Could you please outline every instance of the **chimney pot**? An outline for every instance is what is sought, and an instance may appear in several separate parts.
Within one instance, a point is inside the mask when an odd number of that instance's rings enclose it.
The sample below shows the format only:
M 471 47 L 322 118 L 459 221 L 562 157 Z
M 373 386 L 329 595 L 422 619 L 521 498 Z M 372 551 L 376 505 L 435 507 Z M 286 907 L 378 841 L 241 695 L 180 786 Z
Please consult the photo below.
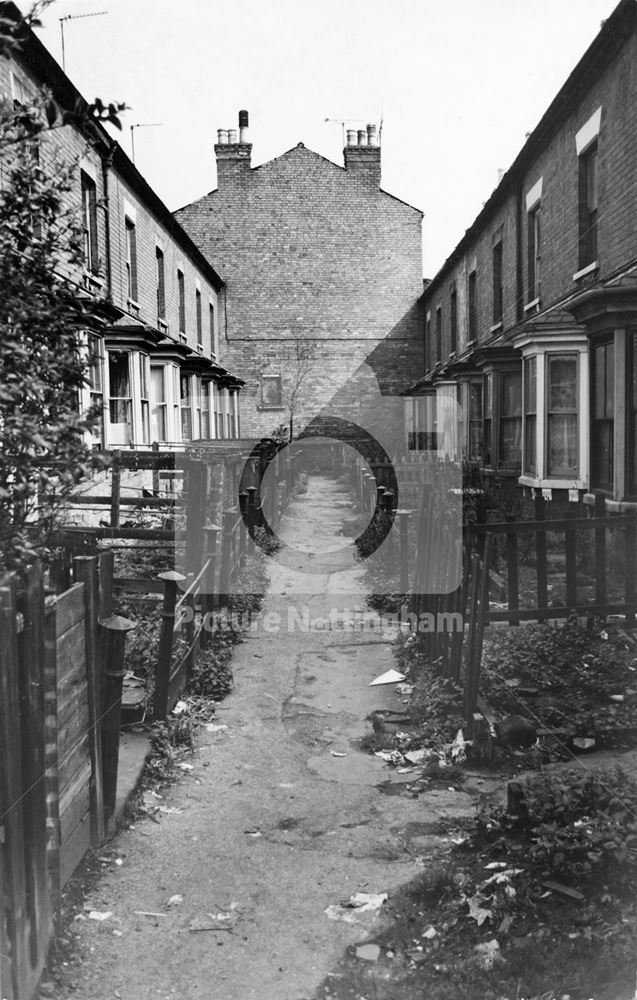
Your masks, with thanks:
M 218 145 L 228 145 L 228 134 L 227 130 L 220 129 L 217 131 L 218 141 Z
M 376 126 L 372 124 L 367 124 L 367 144 L 370 146 L 377 146 L 377 133 Z
M 347 139 L 347 146 L 355 146 L 357 143 L 357 135 L 356 130 L 352 129 L 348 129 L 346 133 Z
M 367 146 L 367 130 L 358 130 L 358 146 Z
M 239 142 L 242 144 L 246 144 L 249 140 L 248 136 L 249 118 L 248 110 L 240 110 L 238 118 L 239 124 Z
M 233 145 L 237 144 L 237 129 L 229 129 L 228 132 L 228 144 Z

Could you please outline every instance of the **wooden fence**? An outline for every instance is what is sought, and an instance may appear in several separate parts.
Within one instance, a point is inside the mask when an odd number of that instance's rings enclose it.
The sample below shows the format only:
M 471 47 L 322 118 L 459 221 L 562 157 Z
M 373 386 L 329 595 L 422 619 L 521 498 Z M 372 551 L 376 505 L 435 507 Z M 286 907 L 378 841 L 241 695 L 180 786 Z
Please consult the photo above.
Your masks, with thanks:
M 43 968 L 62 889 L 88 848 L 100 844 L 109 830 L 115 807 L 124 647 L 121 639 L 132 623 L 111 616 L 112 553 L 104 553 L 97 557 L 78 557 L 73 560 L 69 588 L 47 596 L 41 566 L 32 566 L 22 577 L 11 573 L 0 580 L 0 799 L 0 885 L 3 903 L 0 919 L 0 995 L 7 1000 L 30 1000 Z M 48 582 L 56 589 L 65 586 L 59 560 Z
M 462 537 L 452 529 L 458 518 L 448 510 L 457 500 L 457 491 L 443 491 L 425 483 L 418 515 L 403 514 L 402 537 L 400 568 L 402 593 L 409 594 L 409 604 L 417 624 L 429 621 L 431 627 L 419 633 L 420 647 L 442 674 L 464 683 L 466 717 L 471 726 L 477 707 L 484 629 L 492 623 L 505 622 L 515 626 L 522 622 L 569 618 L 573 614 L 590 619 L 620 615 L 630 624 L 637 614 L 637 514 L 605 514 L 604 497 L 597 496 L 594 509 L 586 516 L 545 519 L 543 503 L 536 506 L 536 520 L 476 524 L 463 528 Z M 415 544 L 415 559 L 407 565 L 407 554 Z

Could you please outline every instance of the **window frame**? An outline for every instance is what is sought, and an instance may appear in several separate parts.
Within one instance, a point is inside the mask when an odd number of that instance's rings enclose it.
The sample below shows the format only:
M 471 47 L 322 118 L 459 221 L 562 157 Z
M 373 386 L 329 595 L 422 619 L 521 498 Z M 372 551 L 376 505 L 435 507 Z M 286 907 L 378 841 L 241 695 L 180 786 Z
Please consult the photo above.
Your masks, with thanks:
M 576 480 L 579 476 L 580 461 L 579 428 L 580 365 L 578 352 L 562 351 L 552 351 L 546 353 L 544 374 L 545 382 L 545 426 L 544 430 L 545 440 L 545 479 L 569 479 Z M 575 418 L 574 444 L 575 452 L 575 461 L 573 469 L 561 468 L 554 468 L 551 463 L 551 418 L 560 415 L 571 416 Z M 559 361 L 566 361 L 573 362 L 575 366 L 575 400 L 573 408 L 569 410 L 551 409 L 551 368 L 552 364 Z
M 185 284 L 185 276 L 184 272 L 181 268 L 177 268 L 178 313 L 178 331 L 180 338 L 185 340 L 187 335 L 186 330 L 186 307 Z
M 197 346 L 202 352 L 204 347 L 203 334 L 202 305 L 202 294 L 200 288 L 195 288 L 195 310 L 196 324 Z
M 614 490 L 616 474 L 614 450 L 615 444 L 615 382 L 616 346 L 614 334 L 594 340 L 591 345 L 590 384 L 590 426 L 591 458 L 590 479 L 591 487 L 612 495 Z M 603 401 L 604 416 L 597 418 L 597 354 L 602 349 L 604 358 Z M 607 480 L 598 475 L 600 457 L 604 450 L 607 454 L 606 468 L 610 472 Z M 608 447 L 603 449 L 599 437 L 599 431 L 604 427 L 608 428 Z M 608 362 L 609 354 L 611 359 L 610 367 Z M 606 415 L 609 408 L 611 415 Z
M 85 170 L 81 169 L 80 173 L 82 208 L 82 223 L 84 258 L 84 265 L 86 270 L 95 276 L 99 273 L 99 256 L 97 210 L 97 186 L 95 181 Z
M 260 407 L 263 409 L 283 409 L 283 394 L 282 377 L 280 373 L 261 374 L 260 385 Z M 264 394 L 264 389 L 267 384 L 274 384 L 277 389 L 274 402 L 267 400 Z
M 538 355 L 530 355 L 523 358 L 523 423 L 522 446 L 522 474 L 534 476 L 538 476 L 538 450 L 537 445 L 538 423 Z M 532 454 L 532 463 L 529 459 L 530 450 Z M 532 377 L 528 374 L 532 368 Z M 532 439 L 532 448 L 528 447 Z
M 166 297 L 165 274 L 165 256 L 162 248 L 156 245 L 156 282 L 157 304 L 157 314 L 158 320 L 165 322 L 166 316 Z
M 150 425 L 151 439 L 161 442 L 169 440 L 168 419 L 167 365 L 162 363 L 153 364 L 151 358 L 150 373 Z M 155 399 L 153 373 L 158 371 L 161 373 L 162 399 Z M 155 427 L 158 432 L 154 437 Z M 160 432 L 163 427 L 163 436 Z
M 127 287 L 127 298 L 128 302 L 137 305 L 138 301 L 138 282 L 137 249 L 136 222 L 127 215 L 125 218 L 125 268 Z
M 579 154 L 578 163 L 578 265 L 580 270 L 592 266 L 598 262 L 598 215 L 599 193 L 599 150 L 597 137 Z
M 503 285 L 504 275 L 504 244 L 502 231 L 494 237 L 492 252 L 492 288 L 493 324 L 497 326 L 503 323 L 504 309 L 504 289 Z
M 436 310 L 436 364 L 440 364 L 442 360 L 442 307 L 437 305 Z
M 541 265 L 541 202 L 539 201 L 527 211 L 527 289 L 526 300 L 528 306 L 537 303 L 540 297 Z
M 456 354 L 458 343 L 458 311 L 457 288 L 455 283 L 451 286 L 450 293 L 450 354 Z
M 471 344 L 477 339 L 478 325 L 477 296 L 477 269 L 473 268 L 469 273 L 468 278 L 467 301 L 468 343 Z

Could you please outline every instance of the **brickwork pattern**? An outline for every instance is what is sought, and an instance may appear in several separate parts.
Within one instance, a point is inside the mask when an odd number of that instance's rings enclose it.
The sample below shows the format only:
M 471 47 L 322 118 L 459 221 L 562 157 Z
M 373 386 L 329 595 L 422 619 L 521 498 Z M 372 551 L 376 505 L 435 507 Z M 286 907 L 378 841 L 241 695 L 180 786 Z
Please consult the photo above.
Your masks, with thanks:
M 219 189 L 176 213 L 180 222 L 227 282 L 227 305 L 224 354 L 231 368 L 247 381 L 242 394 L 242 434 L 256 437 L 288 419 L 285 404 L 278 413 L 261 410 L 261 375 L 281 374 L 284 404 L 295 378 L 290 362 L 290 340 L 313 343 L 317 361 L 303 386 L 301 407 L 306 418 L 319 411 L 337 394 L 340 408 L 349 395 L 351 414 L 361 403 L 348 381 L 366 359 L 378 376 L 373 392 L 394 395 L 407 386 L 423 364 L 420 301 L 422 289 L 421 252 L 421 212 L 380 190 L 372 189 L 366 178 L 347 171 L 300 145 L 282 156 L 251 171 L 224 172 Z

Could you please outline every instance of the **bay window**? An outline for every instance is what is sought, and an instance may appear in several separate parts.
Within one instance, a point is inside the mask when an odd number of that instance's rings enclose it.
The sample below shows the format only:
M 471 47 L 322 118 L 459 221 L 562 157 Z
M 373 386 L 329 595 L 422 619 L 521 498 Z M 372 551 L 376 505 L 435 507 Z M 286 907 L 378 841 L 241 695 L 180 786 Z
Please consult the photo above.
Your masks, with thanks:
M 547 471 L 549 476 L 562 477 L 576 477 L 578 469 L 578 453 L 577 356 L 547 355 Z

